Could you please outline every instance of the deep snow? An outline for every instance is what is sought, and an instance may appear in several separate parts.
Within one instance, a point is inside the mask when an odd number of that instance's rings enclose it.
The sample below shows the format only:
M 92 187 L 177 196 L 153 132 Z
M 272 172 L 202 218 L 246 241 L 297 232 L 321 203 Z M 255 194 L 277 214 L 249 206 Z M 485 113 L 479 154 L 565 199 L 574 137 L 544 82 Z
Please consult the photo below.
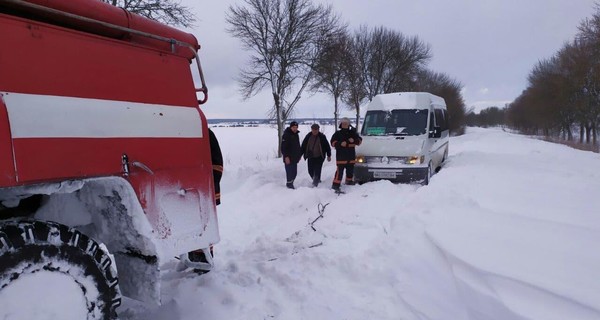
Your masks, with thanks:
M 301 161 L 295 190 L 286 190 L 283 163 L 276 157 L 276 130 L 263 126 L 254 128 L 214 128 L 225 157 L 225 171 L 222 184 L 222 205 L 218 207 L 222 240 L 216 247 L 216 270 L 202 276 L 174 271 L 175 262 L 167 264 L 163 279 L 163 305 L 158 308 L 127 301 L 120 315 L 126 319 L 496 319 L 600 319 L 600 196 L 599 155 L 492 129 L 469 128 L 464 136 L 450 138 L 450 159 L 428 186 L 396 184 L 382 181 L 356 186 L 343 186 L 348 193 L 338 196 L 329 189 L 335 168 L 332 162 L 325 164 L 323 182 L 318 188 L 311 188 L 305 162 Z M 319 216 L 318 205 L 326 205 L 323 218 L 314 222 L 315 232 L 308 225 Z M 325 127 L 326 136 L 331 137 L 333 127 Z M 308 126 L 301 126 L 301 137 L 308 131 Z
M 330 189 L 335 169 L 334 162 L 325 162 L 323 184 L 311 189 L 305 161 L 301 161 L 295 190 L 286 189 L 283 162 L 276 157 L 276 129 L 266 126 L 254 127 L 219 127 L 213 129 L 220 141 L 225 160 L 225 171 L 222 183 L 222 204 L 218 208 L 221 241 L 216 247 L 215 270 L 200 277 L 190 271 L 176 272 L 176 260 L 164 264 L 162 279 L 162 305 L 157 307 L 127 299 L 119 310 L 121 319 L 234 320 L 293 319 L 401 319 L 405 320 L 446 319 L 548 320 L 557 319 L 600 319 L 600 196 L 599 155 L 493 129 L 469 128 L 464 136 L 450 138 L 450 158 L 428 186 L 377 181 L 358 186 L 343 186 L 347 194 L 337 195 Z M 47 282 L 57 307 L 52 312 L 65 311 L 59 316 L 46 312 L 45 318 L 77 319 L 79 311 L 60 304 L 61 298 L 73 295 L 72 289 L 54 284 L 57 279 L 47 276 Z M 40 317 L 27 309 L 27 300 L 11 301 L 12 318 L 32 319 Z M 310 226 L 324 206 L 323 217 L 314 222 L 315 232 Z M 6 317 L 7 306 L 0 306 L 0 320 Z M 334 133 L 332 126 L 323 126 L 328 138 Z M 42 299 L 16 287 L 27 297 Z M 301 126 L 301 137 L 308 131 L 308 126 Z

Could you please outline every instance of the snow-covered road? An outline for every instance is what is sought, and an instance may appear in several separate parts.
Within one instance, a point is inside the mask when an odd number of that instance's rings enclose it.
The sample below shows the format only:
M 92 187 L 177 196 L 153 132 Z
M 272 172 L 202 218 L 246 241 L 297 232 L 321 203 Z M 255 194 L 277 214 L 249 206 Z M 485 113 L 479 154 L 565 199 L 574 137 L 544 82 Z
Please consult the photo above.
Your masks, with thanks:
M 225 172 L 222 185 L 222 205 L 218 207 L 222 242 L 216 246 L 216 270 L 203 276 L 174 272 L 174 262 L 167 264 L 162 283 L 164 304 L 158 308 L 127 301 L 119 313 L 123 319 L 324 319 L 502 319 L 600 319 L 600 195 L 600 155 L 504 132 L 498 129 L 469 128 L 464 136 L 450 138 L 450 159 L 428 186 L 397 184 L 382 181 L 356 186 L 343 186 L 348 193 L 337 196 L 330 188 L 335 168 L 332 163 L 325 163 L 323 182 L 318 188 L 311 188 L 305 161 L 300 163 L 296 190 L 286 190 L 283 163 L 276 157 L 276 130 L 269 127 L 250 128 L 214 128 L 225 156 Z M 323 218 L 314 223 L 315 232 L 308 226 L 319 214 L 319 204 L 326 205 Z M 333 132 L 333 127 L 324 127 L 328 138 Z M 301 137 L 309 130 L 301 126 Z

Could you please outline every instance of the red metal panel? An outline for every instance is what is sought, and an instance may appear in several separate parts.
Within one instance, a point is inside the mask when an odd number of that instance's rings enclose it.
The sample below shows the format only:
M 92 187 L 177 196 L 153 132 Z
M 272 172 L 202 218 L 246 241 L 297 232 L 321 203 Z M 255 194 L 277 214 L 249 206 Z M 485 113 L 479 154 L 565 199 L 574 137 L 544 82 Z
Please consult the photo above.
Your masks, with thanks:
M 136 102 L 197 108 L 197 102 L 188 59 L 128 44 L 123 42 L 0 14 L 0 91 Z M 197 189 L 201 194 L 212 196 L 212 178 L 206 121 L 200 110 L 204 138 L 19 138 L 13 140 L 14 151 L 19 178 L 18 185 L 40 182 L 103 176 L 121 175 L 121 157 L 124 153 L 129 156 L 130 162 L 139 161 L 161 176 L 164 183 L 171 182 L 175 186 Z M 129 179 L 149 216 L 156 216 L 154 199 L 146 199 L 142 190 L 157 187 L 152 177 L 140 168 L 129 166 L 132 173 Z M 10 143 L 5 137 L 8 131 L 6 111 L 3 107 L 0 116 L 0 140 L 1 144 L 0 169 L 8 173 L 7 178 L 0 178 L 1 186 L 12 185 L 9 166 L 13 166 L 12 153 L 6 154 L 4 146 Z M 34 119 L 41 122 L 45 119 Z
M 145 165 L 152 170 L 168 170 L 174 168 L 187 168 L 191 171 L 205 165 L 210 168 L 210 156 L 207 138 L 197 139 L 163 138 L 21 138 L 14 140 L 14 144 L 20 183 L 50 180 L 62 180 L 70 178 L 118 175 L 122 174 L 121 157 L 125 153 L 129 158 L 130 162 L 137 161 Z M 138 168 L 134 170 L 143 170 Z
M 6 108 L 3 102 L 2 95 L 0 95 L 0 187 L 15 185 L 15 176 L 12 145 L 11 136 L 7 112 Z
M 122 9 L 100 1 L 80 0 L 25 0 L 27 2 L 69 13 L 104 22 L 127 28 L 152 34 L 171 39 L 175 39 L 189 44 L 197 50 L 199 46 L 196 39 L 193 35 L 126 11 Z M 71 18 L 50 13 L 41 12 L 34 8 L 30 8 L 16 4 L 2 4 L 17 7 L 28 16 L 37 16 L 61 25 L 66 25 L 75 29 L 129 41 L 146 45 L 167 52 L 171 52 L 171 47 L 169 43 L 135 35 L 128 34 L 124 32 L 98 25 L 80 21 Z M 176 54 L 184 56 L 189 59 L 193 57 L 193 53 L 186 48 L 178 48 Z
M 125 44 L 121 42 L 57 27 L 36 23 L 0 14 L 0 38 L 2 42 L 0 49 L 0 91 L 93 98 L 196 107 L 197 101 L 189 61 L 184 58 Z

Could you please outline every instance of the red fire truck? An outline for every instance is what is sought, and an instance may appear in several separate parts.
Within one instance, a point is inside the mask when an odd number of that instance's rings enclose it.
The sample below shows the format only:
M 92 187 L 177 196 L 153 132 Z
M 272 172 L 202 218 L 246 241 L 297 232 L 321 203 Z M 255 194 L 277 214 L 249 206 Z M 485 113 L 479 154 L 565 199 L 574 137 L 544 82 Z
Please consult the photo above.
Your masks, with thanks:
M 219 241 L 207 121 L 199 107 L 208 97 L 197 53 L 200 47 L 194 36 L 96 0 L 0 0 L 0 295 L 23 294 L 18 283 L 34 284 L 28 290 L 53 294 L 57 288 L 48 288 L 44 277 L 60 276 L 66 288 L 71 281 L 84 298 L 83 306 L 88 319 L 115 318 L 122 295 L 144 301 L 160 301 L 160 268 L 167 261 L 179 257 L 191 267 L 208 270 L 213 266 L 208 248 Z M 199 249 L 207 253 L 205 262 L 190 262 L 186 252 Z M 30 301 L 27 305 L 46 307 L 43 301 Z M 197 71 L 200 89 L 196 88 L 193 74 Z

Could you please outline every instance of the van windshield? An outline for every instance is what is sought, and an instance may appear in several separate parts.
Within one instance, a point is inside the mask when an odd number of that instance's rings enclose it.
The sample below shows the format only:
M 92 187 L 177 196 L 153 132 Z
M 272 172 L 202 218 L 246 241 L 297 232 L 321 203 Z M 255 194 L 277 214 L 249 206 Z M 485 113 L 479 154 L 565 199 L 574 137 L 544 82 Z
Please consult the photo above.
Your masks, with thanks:
M 381 111 L 367 111 L 361 134 L 363 135 L 372 136 L 392 135 L 407 136 L 425 134 L 427 129 L 427 122 L 428 110 L 424 109 L 401 109 L 403 110 Z

